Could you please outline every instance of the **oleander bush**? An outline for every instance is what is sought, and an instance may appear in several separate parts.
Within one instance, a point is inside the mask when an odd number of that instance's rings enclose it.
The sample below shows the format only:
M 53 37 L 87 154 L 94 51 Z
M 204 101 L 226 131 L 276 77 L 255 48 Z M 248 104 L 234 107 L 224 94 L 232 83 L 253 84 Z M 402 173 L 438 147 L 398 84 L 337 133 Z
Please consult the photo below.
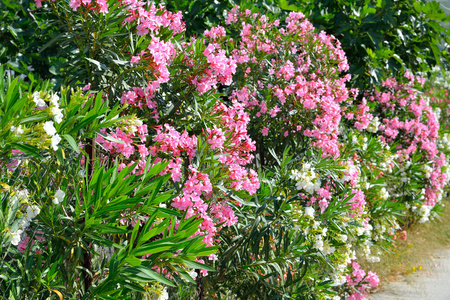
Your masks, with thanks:
M 187 34 L 182 12 L 171 12 L 163 5 L 131 0 L 36 0 L 32 10 L 60 31 L 40 50 L 61 46 L 61 60 L 52 67 L 54 79 L 44 72 L 13 78 L 12 73 L 0 69 L 1 198 L 0 297 L 12 299 L 363 299 L 380 282 L 377 274 L 358 265 L 359 258 L 377 262 L 382 251 L 406 235 L 403 230 L 411 223 L 428 221 L 439 207 L 448 177 L 448 126 L 440 126 L 439 119 L 448 113 L 447 95 L 438 79 L 427 81 L 408 70 L 359 91 L 353 84 L 349 61 L 339 39 L 319 30 L 300 12 L 276 15 L 234 6 L 224 16 L 225 24 L 209 27 L 199 36 Z M 188 4 L 176 2 L 171 7 L 180 8 Z M 6 14 L 12 18 L 21 12 Z

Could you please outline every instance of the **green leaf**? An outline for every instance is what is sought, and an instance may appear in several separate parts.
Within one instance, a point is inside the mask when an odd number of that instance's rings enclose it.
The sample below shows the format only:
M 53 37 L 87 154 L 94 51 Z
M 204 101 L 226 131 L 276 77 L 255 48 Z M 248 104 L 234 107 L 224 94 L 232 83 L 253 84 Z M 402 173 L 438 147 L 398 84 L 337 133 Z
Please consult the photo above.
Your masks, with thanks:
M 13 142 L 13 143 L 10 144 L 12 148 L 19 150 L 29 155 L 40 159 L 44 159 L 42 155 L 38 153 L 39 149 L 33 146 L 26 144 L 21 144 Z
M 207 265 L 193 261 L 185 261 L 184 263 L 185 265 L 194 269 L 203 269 L 211 272 L 215 272 L 216 270 L 213 268 Z
M 104 138 L 104 139 L 117 143 L 124 144 L 124 142 L 123 141 L 112 137 L 112 136 L 105 134 L 102 132 L 98 131 L 97 134 L 98 134 Z
M 132 251 L 131 254 L 135 256 L 139 256 L 152 254 L 166 251 L 173 248 L 176 248 L 177 245 L 173 243 L 169 242 L 161 242 L 157 241 L 159 242 L 154 242 L 140 246 Z
M 61 136 L 64 137 L 72 148 L 76 153 L 80 153 L 80 150 L 76 142 L 72 136 L 67 134 L 65 134 Z
M 89 227 L 94 230 L 98 230 L 99 233 L 104 234 L 125 234 L 131 232 L 131 230 L 127 229 L 126 230 L 126 226 L 112 226 L 104 224 L 96 224 Z
M 137 266 L 133 267 L 127 268 L 122 271 L 125 273 L 130 273 L 125 275 L 125 276 L 143 281 L 150 281 L 155 280 L 164 284 L 174 287 L 176 285 L 171 282 L 171 281 L 159 274 L 149 268 L 142 266 Z M 128 274 L 131 274 L 135 276 L 131 276 Z

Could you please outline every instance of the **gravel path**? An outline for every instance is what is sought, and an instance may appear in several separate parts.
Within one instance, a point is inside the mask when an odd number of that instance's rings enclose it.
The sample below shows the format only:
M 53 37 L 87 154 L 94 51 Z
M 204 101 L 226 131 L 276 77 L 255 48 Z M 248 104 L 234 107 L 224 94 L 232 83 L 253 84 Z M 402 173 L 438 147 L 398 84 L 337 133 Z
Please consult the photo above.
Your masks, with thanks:
M 432 267 L 422 271 L 402 277 L 400 281 L 396 282 L 392 282 L 384 286 L 380 292 L 371 295 L 369 299 L 376 300 L 408 300 L 412 299 L 429 300 L 450 300 L 450 248 L 439 251 L 433 257 Z

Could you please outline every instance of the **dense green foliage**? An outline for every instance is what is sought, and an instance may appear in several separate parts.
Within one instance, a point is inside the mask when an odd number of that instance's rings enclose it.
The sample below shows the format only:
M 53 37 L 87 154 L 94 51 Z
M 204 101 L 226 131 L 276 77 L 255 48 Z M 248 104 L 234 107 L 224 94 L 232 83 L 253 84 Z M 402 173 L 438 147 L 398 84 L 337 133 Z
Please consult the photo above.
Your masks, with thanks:
M 359 88 L 366 88 L 371 85 L 379 85 L 383 79 L 392 74 L 396 76 L 406 70 L 417 72 L 430 71 L 435 64 L 448 68 L 450 56 L 448 49 L 450 42 L 450 30 L 442 27 L 441 22 L 449 22 L 450 18 L 444 12 L 437 1 L 382 0 L 372 1 L 368 0 L 356 1 L 339 0 L 335 1 L 317 1 L 288 1 L 290 6 L 283 7 L 304 12 L 317 28 L 337 37 L 341 42 L 350 62 L 350 72 L 353 77 L 353 85 Z

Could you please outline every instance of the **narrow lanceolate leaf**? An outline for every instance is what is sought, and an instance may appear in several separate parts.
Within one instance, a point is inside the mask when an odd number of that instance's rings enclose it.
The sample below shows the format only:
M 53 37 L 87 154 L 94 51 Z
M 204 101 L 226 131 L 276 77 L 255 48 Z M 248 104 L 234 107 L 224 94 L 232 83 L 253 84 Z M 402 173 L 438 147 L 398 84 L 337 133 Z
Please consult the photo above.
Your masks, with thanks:
M 125 276 L 141 281 L 151 281 L 155 280 L 164 284 L 171 286 L 175 286 L 172 282 L 163 276 L 157 273 L 149 268 L 142 266 L 137 266 L 133 267 L 127 268 L 122 271 L 125 273 L 129 273 Z
M 26 144 L 21 144 L 13 142 L 14 143 L 11 143 L 12 148 L 16 149 L 36 158 L 43 159 L 43 156 L 39 153 L 39 149 L 33 146 Z
M 71 135 L 65 134 L 61 136 L 64 137 L 67 141 L 71 147 L 75 152 L 80 153 L 80 150 L 75 140 Z
M 200 263 L 192 261 L 185 261 L 184 263 L 185 265 L 194 269 L 202 269 L 213 272 L 216 271 L 215 269 L 207 265 Z

